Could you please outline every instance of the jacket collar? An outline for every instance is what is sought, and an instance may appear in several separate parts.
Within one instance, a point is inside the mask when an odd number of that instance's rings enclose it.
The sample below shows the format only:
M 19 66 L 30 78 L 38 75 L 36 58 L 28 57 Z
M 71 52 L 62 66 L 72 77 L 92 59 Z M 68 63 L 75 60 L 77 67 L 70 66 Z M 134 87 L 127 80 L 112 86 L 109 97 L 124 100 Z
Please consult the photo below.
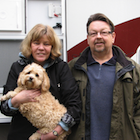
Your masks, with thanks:
M 20 51 L 19 56 L 21 59 L 18 60 L 18 63 L 21 65 L 27 65 L 32 63 L 33 61 L 32 55 L 28 60 Z M 61 61 L 63 61 L 59 58 L 55 58 L 55 60 L 54 60 L 50 58 L 46 61 L 46 62 L 44 66 L 42 67 L 46 69 L 47 68 L 51 66 L 55 63 L 57 63 Z
M 118 47 L 114 45 L 112 47 L 114 55 L 115 55 L 116 61 L 117 62 L 123 67 L 125 67 L 129 65 L 130 63 L 131 65 L 131 61 L 127 60 L 124 52 Z M 84 65 L 82 64 L 87 63 L 88 56 L 89 50 L 90 52 L 90 47 L 86 47 L 88 48 L 85 48 L 83 52 L 81 54 L 79 58 L 76 62 L 75 64 L 78 65 Z

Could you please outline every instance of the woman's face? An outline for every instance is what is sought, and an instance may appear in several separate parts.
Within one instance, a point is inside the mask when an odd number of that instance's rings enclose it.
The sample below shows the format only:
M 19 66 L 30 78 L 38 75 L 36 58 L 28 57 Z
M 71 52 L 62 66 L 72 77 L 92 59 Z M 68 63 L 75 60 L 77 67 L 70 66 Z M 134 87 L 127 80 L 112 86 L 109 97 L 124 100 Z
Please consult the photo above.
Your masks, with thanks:
M 50 46 L 50 43 L 46 35 L 43 35 L 39 40 L 31 42 L 31 50 L 34 61 L 34 62 L 43 66 L 45 62 L 49 57 L 51 52 L 52 46 L 51 44 Z

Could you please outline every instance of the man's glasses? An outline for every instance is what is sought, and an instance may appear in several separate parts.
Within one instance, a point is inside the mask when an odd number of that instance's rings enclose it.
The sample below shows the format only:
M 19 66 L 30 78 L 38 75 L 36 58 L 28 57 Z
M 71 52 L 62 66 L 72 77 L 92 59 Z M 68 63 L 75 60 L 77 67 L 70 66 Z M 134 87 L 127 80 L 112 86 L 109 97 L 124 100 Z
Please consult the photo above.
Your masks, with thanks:
M 112 32 L 110 31 L 100 31 L 102 32 L 91 32 L 87 34 L 92 37 L 96 37 L 98 33 L 100 33 L 101 36 L 106 36 L 110 34 L 112 34 Z

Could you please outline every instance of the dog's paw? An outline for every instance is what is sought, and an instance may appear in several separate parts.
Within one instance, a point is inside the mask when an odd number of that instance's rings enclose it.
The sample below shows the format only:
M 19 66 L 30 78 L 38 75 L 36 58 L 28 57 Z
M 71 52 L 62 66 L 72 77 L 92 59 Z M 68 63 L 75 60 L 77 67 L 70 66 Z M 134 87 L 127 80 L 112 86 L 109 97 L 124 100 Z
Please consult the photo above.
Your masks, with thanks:
M 17 93 L 13 91 L 9 91 L 7 94 L 3 95 L 0 99 L 0 101 L 4 101 L 14 97 Z
M 6 99 L 5 95 L 4 97 L 3 95 L 0 99 L 0 101 L 5 101 Z
M 41 138 L 41 134 L 36 132 L 37 133 L 32 134 L 29 138 L 29 140 L 40 140 Z

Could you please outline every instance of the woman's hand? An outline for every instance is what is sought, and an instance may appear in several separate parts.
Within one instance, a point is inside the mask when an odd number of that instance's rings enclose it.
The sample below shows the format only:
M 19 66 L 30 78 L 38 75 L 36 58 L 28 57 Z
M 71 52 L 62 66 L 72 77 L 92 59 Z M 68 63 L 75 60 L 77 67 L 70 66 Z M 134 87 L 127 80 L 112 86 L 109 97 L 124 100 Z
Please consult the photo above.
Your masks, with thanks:
M 54 136 L 53 133 L 54 132 L 52 132 L 45 134 L 41 135 L 41 140 L 54 140 L 58 137 L 56 136 Z
M 49 132 L 51 133 L 43 134 L 41 136 L 41 140 L 54 140 L 59 136 L 55 136 L 53 133 L 54 132 Z M 64 131 L 60 125 L 57 125 L 55 129 L 53 130 L 57 131 L 58 135 L 61 135 Z
M 24 90 L 22 91 L 16 95 L 16 96 L 11 99 L 12 106 L 16 108 L 18 108 L 21 103 L 31 102 L 35 102 L 36 101 L 35 98 L 36 97 L 40 95 L 42 93 L 38 90 Z

